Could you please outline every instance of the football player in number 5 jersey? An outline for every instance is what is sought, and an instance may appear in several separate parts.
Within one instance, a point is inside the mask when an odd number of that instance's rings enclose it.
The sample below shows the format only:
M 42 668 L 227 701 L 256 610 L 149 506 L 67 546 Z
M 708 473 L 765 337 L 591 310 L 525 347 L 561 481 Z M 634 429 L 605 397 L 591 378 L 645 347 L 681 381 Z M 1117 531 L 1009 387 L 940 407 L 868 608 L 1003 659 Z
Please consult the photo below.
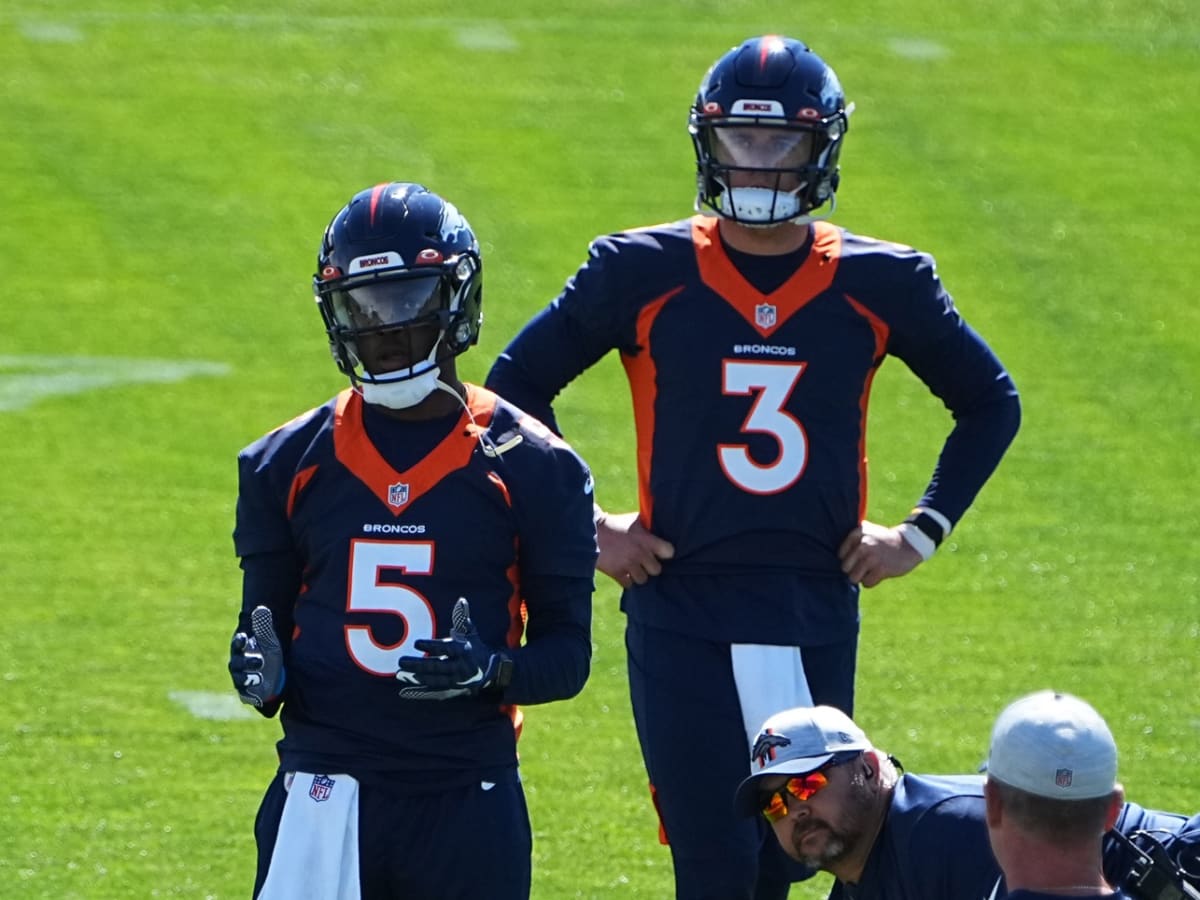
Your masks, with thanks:
M 851 112 L 834 71 L 799 40 L 764 35 L 729 50 L 705 75 L 689 116 L 698 174 L 697 208 L 713 214 L 601 237 L 563 291 L 517 335 L 493 366 L 487 385 L 556 428 L 551 402 L 569 382 L 613 349 L 618 352 L 630 385 L 637 440 L 639 511 L 618 516 L 597 511 L 600 569 L 623 585 L 630 689 L 636 727 L 666 840 L 671 845 L 678 898 L 782 898 L 794 877 L 759 823 L 736 820 L 729 802 L 761 721 L 777 709 L 816 702 L 852 711 L 860 588 L 907 573 L 933 554 L 989 478 L 1019 428 L 1018 392 L 1001 363 L 955 308 L 928 255 L 905 246 L 859 236 L 823 221 L 834 209 L 839 157 Z M 929 482 L 906 521 L 891 528 L 865 521 L 867 476 L 865 428 L 871 381 L 887 356 L 897 356 L 943 401 L 955 420 Z M 679 747 L 702 721 L 704 738 Z
M 581 459 L 555 434 L 488 390 L 458 380 L 455 358 L 476 342 L 481 319 L 482 266 L 475 234 L 455 207 L 418 184 L 390 182 L 360 192 L 332 219 L 322 242 L 313 285 L 334 358 L 352 387 L 260 439 L 240 454 L 235 544 L 244 571 L 242 607 L 229 666 L 239 696 L 269 717 L 280 709 L 279 772 L 267 790 L 254 828 L 259 849 L 255 896 L 261 900 L 314 896 L 374 900 L 483 897 L 523 900 L 529 896 L 531 832 L 516 762 L 517 706 L 567 698 L 581 691 L 589 671 L 591 598 L 596 553 L 591 476 Z

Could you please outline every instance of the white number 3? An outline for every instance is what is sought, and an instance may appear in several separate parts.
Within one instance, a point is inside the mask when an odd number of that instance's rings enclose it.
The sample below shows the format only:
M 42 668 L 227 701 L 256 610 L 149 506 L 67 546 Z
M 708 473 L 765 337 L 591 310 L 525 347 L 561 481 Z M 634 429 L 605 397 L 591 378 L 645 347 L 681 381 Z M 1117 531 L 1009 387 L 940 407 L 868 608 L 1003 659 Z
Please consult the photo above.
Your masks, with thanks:
M 418 592 L 405 585 L 381 581 L 381 574 L 386 570 L 410 574 L 432 574 L 433 543 L 352 540 L 350 551 L 347 611 L 385 613 L 400 616 L 404 625 L 404 636 L 398 644 L 384 645 L 377 642 L 369 626 L 347 625 L 345 629 L 346 646 L 351 657 L 361 668 L 380 676 L 395 676 L 399 658 L 404 655 L 420 655 L 412 645 L 417 639 L 433 638 L 435 627 L 433 611 L 427 599 Z
M 802 475 L 807 463 L 807 437 L 803 426 L 791 415 L 783 409 L 805 367 L 805 363 L 746 362 L 725 360 L 723 367 L 723 392 L 728 395 L 748 395 L 759 392 L 742 426 L 741 431 L 768 434 L 776 439 L 779 449 L 777 457 L 767 465 L 760 464 L 753 459 L 746 444 L 718 444 L 718 455 L 723 471 L 732 482 L 745 491 L 757 494 L 773 494 L 787 489 Z

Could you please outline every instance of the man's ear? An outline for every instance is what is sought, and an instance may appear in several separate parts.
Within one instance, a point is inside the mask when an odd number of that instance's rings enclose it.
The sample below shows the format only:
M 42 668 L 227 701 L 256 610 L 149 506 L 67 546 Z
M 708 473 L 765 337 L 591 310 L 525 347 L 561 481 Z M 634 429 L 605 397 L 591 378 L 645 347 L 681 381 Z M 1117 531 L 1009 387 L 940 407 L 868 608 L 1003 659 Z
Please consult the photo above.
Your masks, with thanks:
M 995 827 L 999 825 L 1002 819 L 1003 806 L 998 792 L 990 780 L 984 781 L 984 795 L 986 806 L 986 822 L 989 827 Z
M 875 749 L 864 751 L 861 762 L 863 767 L 862 772 L 864 779 L 869 783 L 875 779 L 882 770 L 881 761 L 881 755 L 879 751 Z
M 1105 828 L 1106 832 L 1114 827 L 1119 816 L 1124 806 L 1125 800 L 1123 785 L 1119 784 L 1114 785 L 1114 789 L 1110 797 L 1110 804 L 1106 815 Z

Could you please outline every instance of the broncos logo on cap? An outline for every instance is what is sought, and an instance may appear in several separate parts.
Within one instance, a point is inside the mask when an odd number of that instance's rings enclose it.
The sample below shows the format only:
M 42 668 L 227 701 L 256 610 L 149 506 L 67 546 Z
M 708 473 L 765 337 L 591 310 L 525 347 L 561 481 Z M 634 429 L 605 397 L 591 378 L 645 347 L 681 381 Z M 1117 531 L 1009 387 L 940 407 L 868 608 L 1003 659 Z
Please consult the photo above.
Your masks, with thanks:
M 764 767 L 776 758 L 776 749 L 790 745 L 791 741 L 787 736 L 775 734 L 768 729 L 759 734 L 752 749 L 752 762 L 757 762 L 760 768 Z

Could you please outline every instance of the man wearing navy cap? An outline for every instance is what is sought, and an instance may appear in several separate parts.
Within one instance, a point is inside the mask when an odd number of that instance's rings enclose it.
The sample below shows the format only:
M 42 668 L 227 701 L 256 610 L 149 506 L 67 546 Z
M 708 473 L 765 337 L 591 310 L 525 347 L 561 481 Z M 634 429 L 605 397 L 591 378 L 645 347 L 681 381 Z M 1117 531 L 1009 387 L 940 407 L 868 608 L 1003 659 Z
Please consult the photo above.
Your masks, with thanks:
M 762 725 L 751 753 L 750 775 L 740 783 L 734 798 L 735 811 L 742 816 L 765 816 L 786 854 L 805 864 L 832 873 L 837 881 L 830 896 L 832 900 L 991 900 L 1006 896 L 1004 877 L 989 844 L 985 778 L 980 775 L 930 776 L 907 774 L 894 757 L 874 747 L 863 731 L 845 714 L 832 707 L 797 707 L 773 715 Z M 1156 830 L 1169 852 L 1195 854 L 1200 848 L 1200 815 L 1191 817 L 1147 810 L 1117 798 L 1115 828 L 1124 834 Z M 1133 863 L 1125 845 L 1110 837 L 1104 846 L 1103 872 L 1108 884 L 1120 884 Z M 1021 780 L 1019 758 L 993 753 L 993 781 L 1004 776 Z M 1081 765 L 1069 775 L 1073 788 L 1087 793 L 1106 778 Z M 1022 732 L 1018 727 L 1011 734 L 1019 743 Z M 1033 883 L 1018 880 L 1014 888 Z

